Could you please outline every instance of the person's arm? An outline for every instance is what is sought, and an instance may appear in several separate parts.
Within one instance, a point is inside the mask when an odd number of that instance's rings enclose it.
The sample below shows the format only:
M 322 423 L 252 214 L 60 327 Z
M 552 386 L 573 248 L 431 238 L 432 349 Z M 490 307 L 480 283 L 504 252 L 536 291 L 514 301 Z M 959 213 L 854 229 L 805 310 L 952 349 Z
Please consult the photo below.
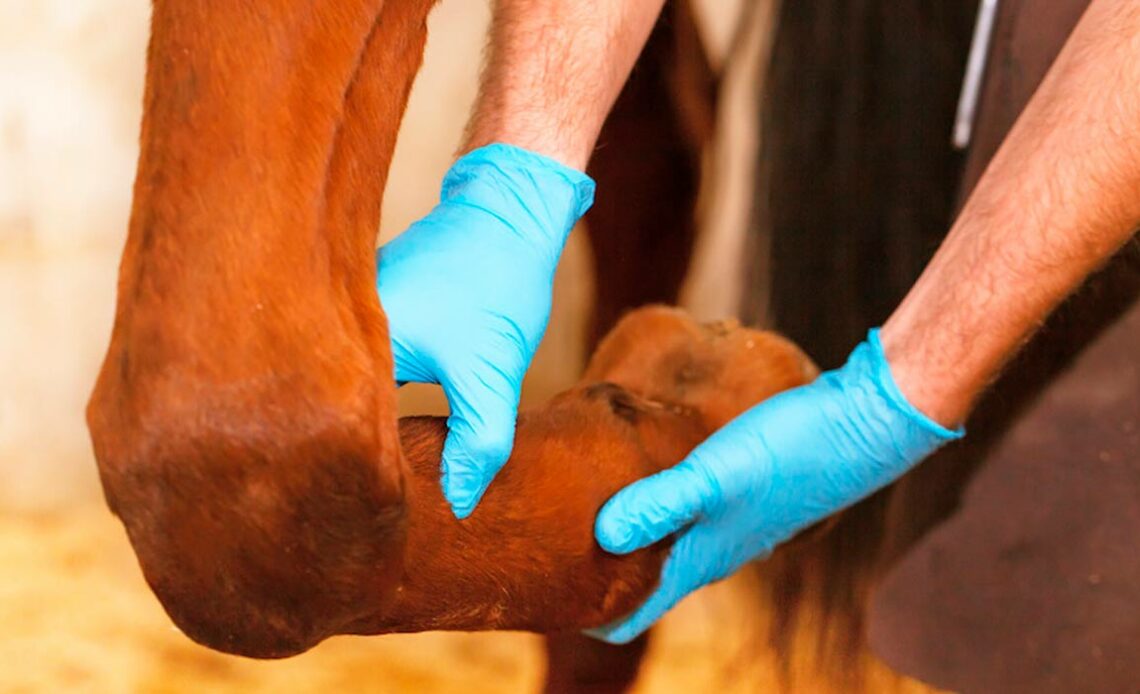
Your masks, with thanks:
M 882 330 L 882 339 L 894 378 L 909 400 L 935 420 L 953 425 L 964 420 L 976 398 L 1057 304 L 1132 236 L 1140 220 L 1140 4 L 1132 0 L 1094 0 L 1042 84 L 998 152 L 939 251 Z
M 664 0 L 497 0 L 482 86 L 461 154 L 444 178 L 439 206 L 379 251 L 377 284 L 388 319 L 397 381 L 440 383 L 450 404 L 449 432 L 443 452 L 442 488 L 457 517 L 470 515 L 490 482 L 511 453 L 522 381 L 548 322 L 555 269 L 570 230 L 593 201 L 593 182 L 583 172 L 601 127 L 650 31 Z
M 1140 5 L 1132 0 L 1094 0 L 1042 85 L 998 153 L 936 257 L 882 330 L 873 331 L 842 368 L 823 374 L 816 382 L 777 396 L 754 407 L 708 439 L 678 466 L 625 488 L 605 504 L 596 521 L 596 538 L 606 550 L 626 554 L 682 530 L 665 564 L 659 589 L 633 615 L 591 633 L 610 642 L 626 642 L 641 633 L 685 595 L 736 570 L 744 562 L 764 555 L 802 529 L 884 487 L 960 432 L 943 427 L 962 423 L 979 393 L 1054 307 L 1135 232 L 1140 213 Z
M 573 168 L 584 171 L 603 124 L 642 49 L 663 6 L 665 0 L 496 0 L 486 63 L 476 104 L 469 123 L 462 152 L 495 142 L 505 143 L 547 156 Z

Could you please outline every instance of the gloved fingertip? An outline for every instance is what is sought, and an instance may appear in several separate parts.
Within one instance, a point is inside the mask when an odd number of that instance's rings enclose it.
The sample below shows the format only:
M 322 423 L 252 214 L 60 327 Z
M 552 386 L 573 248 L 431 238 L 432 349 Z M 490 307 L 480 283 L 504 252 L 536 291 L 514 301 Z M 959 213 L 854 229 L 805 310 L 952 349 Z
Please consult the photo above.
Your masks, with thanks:
M 636 542 L 636 533 L 629 523 L 621 518 L 621 514 L 613 509 L 609 503 L 599 513 L 595 523 L 595 534 L 597 542 L 605 551 L 615 554 L 625 554 L 639 549 Z
M 482 498 L 485 488 L 481 488 L 473 492 L 465 489 L 445 489 L 444 495 L 451 509 L 454 516 L 459 520 L 463 520 L 470 516 Z
M 611 645 L 625 645 L 633 641 L 639 636 L 641 632 L 634 633 L 631 629 L 624 629 L 622 625 L 617 627 L 601 627 L 583 630 L 582 634 Z
M 478 501 L 471 501 L 465 498 L 455 499 L 448 498 L 448 502 L 452 512 L 457 520 L 464 520 L 472 514 Z
M 603 506 L 595 520 L 595 536 L 600 546 L 611 553 L 624 554 L 646 547 L 682 529 L 700 512 L 704 498 L 688 478 L 689 473 L 679 469 L 670 469 L 636 482 L 620 491 Z
M 469 461 L 450 460 L 445 454 L 443 462 L 443 476 L 441 481 L 444 496 L 457 519 L 461 520 L 470 516 L 485 492 L 488 485 L 482 474 L 477 470 L 472 468 Z
M 624 618 L 603 626 L 587 629 L 582 632 L 592 638 L 616 645 L 627 644 L 640 636 L 654 625 L 678 600 L 667 587 L 663 586 L 648 598 L 639 608 Z

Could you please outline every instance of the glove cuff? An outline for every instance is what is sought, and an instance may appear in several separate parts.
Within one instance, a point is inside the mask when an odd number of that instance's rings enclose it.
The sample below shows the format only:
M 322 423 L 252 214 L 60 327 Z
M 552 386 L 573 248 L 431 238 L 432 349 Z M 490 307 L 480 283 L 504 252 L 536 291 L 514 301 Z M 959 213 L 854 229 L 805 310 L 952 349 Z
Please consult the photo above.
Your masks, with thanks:
M 511 145 L 496 143 L 475 149 L 458 159 L 444 176 L 440 201 L 453 201 L 475 205 L 507 221 L 514 229 L 526 229 L 527 233 L 543 234 L 558 256 L 574 224 L 594 203 L 595 182 L 588 175 L 546 156 Z
M 873 379 L 881 395 L 894 410 L 905 418 L 910 425 L 937 439 L 936 447 L 944 443 L 961 438 L 965 433 L 964 427 L 950 430 L 929 417 L 907 400 L 894 379 L 881 341 L 879 328 L 870 330 L 865 344 L 869 352 L 868 356 L 871 364 Z

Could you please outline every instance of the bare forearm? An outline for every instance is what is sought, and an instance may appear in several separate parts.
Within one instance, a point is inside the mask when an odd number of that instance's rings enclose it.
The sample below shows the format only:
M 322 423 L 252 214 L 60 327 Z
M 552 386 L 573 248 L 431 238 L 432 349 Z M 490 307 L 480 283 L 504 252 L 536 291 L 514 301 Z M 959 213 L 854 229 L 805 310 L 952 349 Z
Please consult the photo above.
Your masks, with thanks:
M 965 418 L 978 395 L 1054 307 L 1132 235 L 1140 219 L 1140 17 L 1140 6 L 1132 0 L 1094 0 L 1037 92 L 993 160 L 938 253 L 882 331 L 884 347 L 899 386 L 912 403 L 941 423 L 958 424 Z
M 496 0 L 487 63 L 478 97 L 462 150 L 466 151 L 493 142 L 503 142 L 543 154 L 578 169 L 584 169 L 604 121 L 641 50 L 665 0 Z

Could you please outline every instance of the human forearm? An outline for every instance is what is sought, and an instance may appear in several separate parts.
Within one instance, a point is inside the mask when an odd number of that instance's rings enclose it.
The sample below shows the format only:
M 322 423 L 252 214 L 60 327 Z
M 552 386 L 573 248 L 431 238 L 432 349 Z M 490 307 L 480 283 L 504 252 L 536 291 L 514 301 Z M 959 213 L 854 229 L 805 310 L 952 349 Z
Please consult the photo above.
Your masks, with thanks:
M 584 169 L 604 121 L 647 38 L 665 0 L 496 0 L 488 56 L 480 90 L 461 151 L 466 151 L 495 142 L 502 142 L 540 153 L 579 170 Z
M 1127 0 L 1094 0 L 1051 70 L 987 170 L 935 258 L 881 332 L 894 377 L 907 398 L 925 413 L 947 425 L 963 421 L 977 396 L 1050 311 L 1132 234 L 1140 217 L 1140 134 L 1135 129 L 1140 113 L 1140 7 Z

